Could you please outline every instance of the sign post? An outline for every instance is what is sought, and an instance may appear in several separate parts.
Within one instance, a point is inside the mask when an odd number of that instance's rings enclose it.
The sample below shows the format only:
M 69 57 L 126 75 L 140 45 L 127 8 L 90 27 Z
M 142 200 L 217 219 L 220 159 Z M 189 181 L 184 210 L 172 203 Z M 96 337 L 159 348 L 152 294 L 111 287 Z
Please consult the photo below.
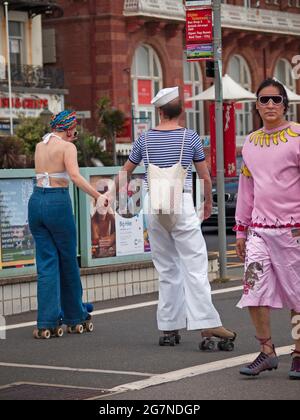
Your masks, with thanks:
M 6 23 L 6 32 L 7 52 L 7 57 L 8 77 L 8 81 L 9 101 L 9 109 L 10 129 L 10 134 L 13 135 L 14 133 L 13 126 L 12 105 L 12 96 L 11 75 L 11 69 L 10 54 L 10 50 L 9 29 L 8 8 L 8 2 L 4 2 L 5 11 Z
M 226 279 L 227 275 L 227 261 L 226 224 L 225 201 L 224 159 L 223 121 L 223 99 L 222 76 L 222 40 L 221 17 L 221 0 L 214 0 L 213 4 L 214 16 L 214 51 L 215 73 L 215 98 L 216 140 L 217 175 L 217 186 L 218 208 L 218 231 L 219 253 L 220 275 L 220 279 Z
M 223 127 L 223 100 L 222 77 L 222 40 L 221 17 L 221 0 L 186 0 L 186 25 L 187 57 L 188 61 L 210 60 L 213 58 L 214 62 L 215 76 L 215 123 L 216 145 L 216 161 L 218 208 L 218 234 L 220 273 L 220 278 L 224 280 L 227 276 L 227 256 L 225 204 L 224 156 Z

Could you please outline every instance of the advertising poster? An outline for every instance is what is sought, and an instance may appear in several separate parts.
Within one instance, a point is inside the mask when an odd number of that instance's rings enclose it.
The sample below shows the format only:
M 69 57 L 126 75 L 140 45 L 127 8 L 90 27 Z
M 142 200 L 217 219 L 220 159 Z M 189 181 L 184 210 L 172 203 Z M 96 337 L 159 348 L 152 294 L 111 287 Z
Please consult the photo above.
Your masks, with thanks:
M 28 220 L 28 202 L 33 190 L 33 180 L 29 179 L 1 179 L 0 182 L 0 269 L 11 268 L 17 268 L 35 264 L 35 254 L 34 241 L 29 229 Z
M 144 80 L 140 79 L 139 81 L 138 79 L 138 101 L 139 105 L 151 105 L 152 93 L 152 81 L 150 80 Z
M 91 218 L 91 242 L 92 258 L 99 258 L 112 257 L 116 256 L 116 239 L 115 216 L 114 209 L 110 206 L 106 208 L 106 211 L 99 213 L 96 208 L 96 200 L 91 199 L 91 208 L 90 212 Z M 109 187 L 113 181 L 112 178 L 101 176 L 90 176 L 90 182 L 93 187 L 102 194 L 109 190 Z
M 234 177 L 237 175 L 236 170 L 236 150 L 235 127 L 235 114 L 234 110 L 235 108 L 234 104 L 223 104 L 223 116 L 224 138 L 224 163 L 225 177 Z M 211 135 L 210 139 L 211 149 L 211 176 L 215 177 L 217 173 L 216 150 L 216 141 L 215 118 L 215 108 L 214 104 L 210 104 L 210 127 Z
M 193 96 L 193 86 L 189 84 L 185 84 L 184 87 L 184 97 L 185 101 L 189 98 Z M 187 102 L 185 102 L 185 109 L 193 109 L 193 102 L 191 101 Z
M 144 251 L 143 223 L 143 215 L 141 211 L 140 213 L 127 218 L 119 215 L 120 214 L 116 213 L 116 221 L 117 243 L 117 256 L 131 255 L 138 254 L 142 254 Z
M 105 209 L 97 210 L 95 200 L 91 199 L 91 247 L 93 259 L 140 254 L 150 251 L 150 247 L 146 223 L 142 208 L 143 202 L 143 175 L 134 175 L 129 184 L 122 188 L 117 196 L 115 201 L 112 205 Z M 90 176 L 90 184 L 100 193 L 104 193 L 112 188 L 113 177 L 97 176 Z
M 143 187 L 143 183 L 144 175 L 133 175 L 127 189 L 127 200 L 128 216 L 132 218 L 137 217 L 139 222 L 136 222 L 136 229 L 138 224 L 140 228 L 138 235 L 142 232 L 142 240 L 141 253 L 151 252 L 147 226 L 147 218 L 143 211 L 143 204 L 145 192 Z M 140 235 L 136 238 L 135 239 L 136 246 L 140 246 Z
M 127 187 L 127 191 L 124 192 L 127 198 L 122 200 L 126 207 L 124 210 L 123 205 L 118 208 L 116 213 L 117 247 L 117 256 L 141 254 L 145 252 L 150 252 L 150 247 L 148 233 L 146 223 L 146 218 L 143 212 L 143 176 L 139 175 L 134 175 Z
M 193 44 L 187 45 L 187 59 L 191 61 L 211 59 L 213 58 L 213 44 L 211 43 L 209 44 Z

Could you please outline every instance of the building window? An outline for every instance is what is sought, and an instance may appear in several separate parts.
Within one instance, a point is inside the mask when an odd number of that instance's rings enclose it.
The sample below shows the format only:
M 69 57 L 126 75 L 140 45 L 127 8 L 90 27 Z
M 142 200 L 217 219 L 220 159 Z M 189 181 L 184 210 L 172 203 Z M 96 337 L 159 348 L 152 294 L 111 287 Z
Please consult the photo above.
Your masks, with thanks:
M 290 63 L 285 59 L 279 59 L 276 65 L 274 75 L 276 79 L 277 79 L 286 86 L 290 90 L 295 92 L 296 90 L 296 82 L 294 78 L 292 76 L 292 67 Z M 287 113 L 287 119 L 291 121 L 296 120 L 297 116 L 297 106 L 294 104 L 290 104 L 289 109 Z
M 135 121 L 143 126 L 143 121 L 148 124 L 149 128 L 158 124 L 158 113 L 155 112 L 154 108 L 151 104 L 151 100 L 158 92 L 162 87 L 162 71 L 160 61 L 156 53 L 153 48 L 147 45 L 141 45 L 136 51 L 134 56 L 131 70 L 132 84 L 132 96 L 133 100 L 132 107 L 132 113 Z M 136 137 L 136 128 L 135 131 L 135 139 Z
M 198 63 L 194 62 L 187 62 L 185 55 L 183 60 L 184 66 L 184 94 L 185 98 L 197 95 L 203 91 L 203 82 L 201 69 Z M 204 135 L 203 105 L 203 101 L 193 101 L 185 103 L 186 121 L 187 127 L 196 131 L 200 135 Z
M 9 24 L 9 35 L 10 51 L 10 55 L 11 65 L 14 66 L 19 66 L 23 64 L 23 24 L 22 22 L 14 21 L 10 21 Z
M 251 91 L 252 82 L 249 68 L 244 58 L 238 55 L 231 56 L 228 66 L 228 73 L 230 77 L 247 90 Z M 253 129 L 253 122 L 251 108 L 251 104 L 246 102 L 236 104 L 236 135 L 244 137 L 250 133 Z

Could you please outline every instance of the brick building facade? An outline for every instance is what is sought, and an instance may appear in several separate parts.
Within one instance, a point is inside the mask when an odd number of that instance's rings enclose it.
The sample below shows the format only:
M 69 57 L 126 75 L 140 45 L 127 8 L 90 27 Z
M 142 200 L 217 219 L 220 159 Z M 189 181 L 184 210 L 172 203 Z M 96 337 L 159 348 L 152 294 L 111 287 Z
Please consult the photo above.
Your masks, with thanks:
M 96 123 L 95 116 L 97 100 L 104 95 L 110 96 L 114 106 L 125 112 L 128 118 L 134 117 L 138 125 L 147 117 L 151 125 L 155 124 L 155 116 L 148 100 L 160 87 L 179 85 L 188 94 L 194 95 L 212 85 L 212 79 L 205 76 L 205 63 L 187 63 L 184 56 L 185 34 L 185 16 L 182 0 L 157 1 L 147 0 L 61 0 L 57 1 L 64 8 L 64 17 L 57 19 L 46 19 L 43 24 L 45 39 L 53 46 L 53 55 L 47 58 L 45 65 L 62 67 L 65 72 L 65 87 L 70 91 L 65 103 L 79 110 L 91 110 L 91 118 L 85 122 L 91 130 L 95 129 Z M 300 0 L 227 0 L 222 6 L 223 47 L 224 71 L 249 90 L 255 91 L 261 81 L 268 76 L 276 76 L 292 90 L 300 93 L 300 80 L 292 77 L 293 57 L 300 55 Z M 193 102 L 187 110 L 187 125 L 198 130 L 200 134 L 207 134 L 209 130 L 209 114 L 207 106 Z M 259 124 L 254 115 L 252 104 L 245 104 L 237 108 L 237 136 L 242 137 Z M 299 119 L 299 107 L 293 106 L 290 111 L 290 118 Z M 130 143 L 129 137 L 122 140 Z

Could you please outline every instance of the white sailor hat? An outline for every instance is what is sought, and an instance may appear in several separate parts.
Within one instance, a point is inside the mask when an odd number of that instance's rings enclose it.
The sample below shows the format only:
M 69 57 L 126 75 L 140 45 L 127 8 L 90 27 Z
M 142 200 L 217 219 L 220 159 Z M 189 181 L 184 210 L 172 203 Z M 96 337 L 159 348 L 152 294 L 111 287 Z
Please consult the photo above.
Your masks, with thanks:
M 175 99 L 179 97 L 179 90 L 178 85 L 177 87 L 165 88 L 160 90 L 154 98 L 152 99 L 151 104 L 158 108 L 163 106 Z

